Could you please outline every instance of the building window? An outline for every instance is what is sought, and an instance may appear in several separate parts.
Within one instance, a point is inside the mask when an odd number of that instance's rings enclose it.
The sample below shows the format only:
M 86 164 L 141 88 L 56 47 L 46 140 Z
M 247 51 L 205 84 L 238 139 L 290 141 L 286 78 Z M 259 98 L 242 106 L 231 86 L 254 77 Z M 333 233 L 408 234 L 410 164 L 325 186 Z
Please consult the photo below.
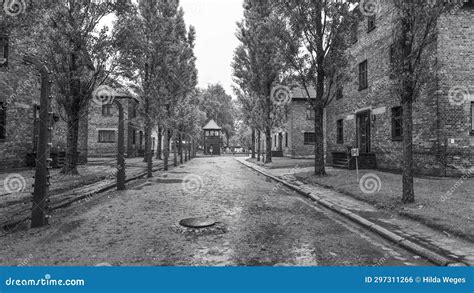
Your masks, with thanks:
M 140 144 L 139 146 L 141 150 L 143 147 L 143 131 L 140 131 L 139 134 L 139 144 Z
M 0 36 L 0 67 L 7 67 L 8 65 L 8 38 L 6 37 Z
M 315 119 L 315 110 L 310 106 L 309 105 L 306 112 L 306 116 L 307 120 L 309 120 L 314 121 Z
M 358 29 L 359 27 L 358 22 L 355 22 L 352 26 L 352 31 L 351 33 L 352 41 L 354 44 L 358 42 Z
M 115 143 L 115 131 L 113 130 L 99 130 L 99 143 Z
M 220 131 L 214 131 L 210 130 L 212 131 L 207 131 L 205 132 L 205 136 L 210 137 L 219 137 Z
M 471 102 L 471 134 L 474 135 L 474 102 Z
M 403 112 L 403 108 L 401 107 L 396 107 L 392 108 L 392 139 L 398 141 L 403 140 L 403 118 L 402 120 Z
M 304 135 L 304 145 L 315 145 L 316 143 L 316 134 L 313 132 L 305 132 Z
M 133 119 L 137 117 L 137 105 L 136 103 L 132 103 L 132 108 L 131 115 L 130 119 Z
M 136 129 L 132 130 L 132 145 L 136 145 L 136 130 L 134 130 Z
M 2 102 L 0 102 L 0 139 L 5 139 L 6 137 L 6 113 L 5 104 Z
M 343 129 L 344 124 L 344 120 L 342 119 L 337 121 L 337 143 L 339 144 L 343 144 L 344 142 L 344 127 Z
M 368 64 L 367 60 L 366 60 L 359 64 L 359 90 L 363 90 L 367 88 L 368 88 Z
M 373 16 L 369 16 L 368 19 L 368 32 L 369 32 L 375 29 L 376 27 L 376 17 L 374 14 Z
M 340 100 L 343 99 L 343 87 L 341 86 L 339 86 L 336 91 L 336 100 Z
M 112 116 L 112 109 L 113 105 L 111 104 L 107 104 L 102 106 L 102 115 L 105 116 Z
M 288 144 L 288 133 L 285 133 L 285 147 L 286 147 L 290 146 Z

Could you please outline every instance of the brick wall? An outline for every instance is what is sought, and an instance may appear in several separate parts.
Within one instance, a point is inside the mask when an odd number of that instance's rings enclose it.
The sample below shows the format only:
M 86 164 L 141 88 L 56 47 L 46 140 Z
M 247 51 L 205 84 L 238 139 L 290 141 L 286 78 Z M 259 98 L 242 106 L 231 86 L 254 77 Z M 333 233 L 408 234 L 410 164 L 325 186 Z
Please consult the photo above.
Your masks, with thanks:
M 288 147 L 285 151 L 285 156 L 290 156 L 295 158 L 314 157 L 314 145 L 304 145 L 304 132 L 314 132 L 314 121 L 307 118 L 307 108 L 308 104 L 306 100 L 302 99 L 295 99 L 291 102 L 286 129 L 288 133 Z
M 440 137 L 446 145 L 446 159 L 447 169 L 446 171 L 448 175 L 458 173 L 458 169 L 469 168 L 474 165 L 474 137 L 470 134 L 471 126 L 471 101 L 474 101 L 474 25 L 473 21 L 474 17 L 474 5 L 471 5 L 460 10 L 453 14 L 448 14 L 439 20 L 439 29 L 438 58 L 441 65 L 439 83 L 440 109 L 440 116 L 441 122 Z M 470 93 L 470 95 L 465 95 L 465 99 L 458 103 L 454 103 L 450 102 L 450 95 L 457 92 L 463 92 Z
M 350 48 L 351 60 L 349 81 L 344 85 L 343 99 L 334 101 L 327 109 L 327 161 L 332 164 L 332 152 L 345 152 L 348 146 L 355 147 L 357 143 L 356 114 L 369 110 L 371 114 L 371 152 L 376 154 L 378 168 L 400 171 L 403 157 L 403 142 L 392 140 L 392 121 L 391 109 L 400 105 L 400 100 L 390 89 L 390 51 L 392 27 L 391 21 L 392 5 L 384 1 L 376 20 L 376 28 L 368 33 L 367 18 L 361 20 L 358 30 L 358 41 Z M 468 19 L 472 20 L 472 9 L 460 11 L 461 16 L 453 15 L 455 21 L 442 21 L 441 25 L 438 48 L 438 55 L 446 60 L 441 62 L 445 65 L 444 71 L 456 81 L 445 78 L 434 79 L 426 88 L 423 94 L 414 104 L 413 118 L 414 122 L 414 156 L 415 168 L 418 173 L 436 175 L 444 175 L 448 173 L 445 167 L 447 162 L 470 159 L 469 148 L 470 138 L 467 131 L 469 114 L 466 107 L 451 107 L 446 104 L 448 89 L 455 85 L 466 85 L 472 81 L 473 66 L 472 59 L 465 56 L 472 53 L 472 46 L 466 45 L 473 43 L 472 33 L 474 29 Z M 359 90 L 358 74 L 359 63 L 368 60 L 368 89 Z M 344 143 L 336 143 L 336 120 L 344 120 Z M 455 144 L 447 145 L 447 135 L 456 138 Z M 433 58 L 437 56 L 435 45 L 431 49 Z M 448 36 L 457 40 L 446 42 Z M 438 82 L 441 86 L 438 91 Z M 456 30 L 457 34 L 451 32 Z M 468 58 L 470 63 L 466 63 Z
M 0 169 L 17 168 L 26 166 L 26 156 L 33 151 L 34 131 L 34 122 L 35 104 L 39 104 L 40 94 L 40 80 L 39 75 L 34 67 L 25 65 L 20 62 L 21 56 L 16 55 L 14 50 L 15 46 L 14 38 L 11 37 L 9 69 L 4 68 L 0 69 L 0 102 L 7 103 L 6 112 L 6 139 L 0 141 Z M 53 148 L 64 151 L 66 143 L 66 124 L 62 119 L 54 125 L 52 144 L 53 142 Z M 53 99 L 53 112 L 59 113 L 58 106 Z
M 102 106 L 96 104 L 92 102 L 89 107 L 88 124 L 88 152 L 90 157 L 114 157 L 117 153 L 118 127 L 118 119 L 119 115 L 117 106 L 113 105 L 111 108 L 111 116 L 106 116 L 102 115 Z M 99 130 L 111 130 L 115 132 L 115 142 L 111 143 L 103 143 L 99 142 Z M 128 101 L 121 101 L 124 109 L 124 116 L 127 117 L 129 112 Z M 127 123 L 125 123 L 125 142 L 128 142 L 129 132 L 127 129 Z

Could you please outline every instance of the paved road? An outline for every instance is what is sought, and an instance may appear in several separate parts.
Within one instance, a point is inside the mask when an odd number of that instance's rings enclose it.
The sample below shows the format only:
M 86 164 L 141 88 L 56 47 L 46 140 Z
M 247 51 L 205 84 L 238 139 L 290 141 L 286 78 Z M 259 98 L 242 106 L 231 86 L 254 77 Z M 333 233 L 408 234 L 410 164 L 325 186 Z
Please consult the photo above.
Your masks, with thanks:
M 96 265 L 104 262 L 113 265 L 258 265 L 304 266 L 347 265 L 430 265 L 426 261 L 348 222 L 342 218 L 315 205 L 310 201 L 250 170 L 230 157 L 206 157 L 196 159 L 186 165 L 165 174 L 160 172 L 153 180 L 136 182 L 125 192 L 112 192 L 73 206 L 55 215 L 50 228 L 19 232 L 0 239 L 0 244 L 3 248 L 0 257 L 0 264 L 19 265 Z M 219 222 L 215 227 L 202 230 L 188 230 L 177 225 L 182 218 L 208 216 Z

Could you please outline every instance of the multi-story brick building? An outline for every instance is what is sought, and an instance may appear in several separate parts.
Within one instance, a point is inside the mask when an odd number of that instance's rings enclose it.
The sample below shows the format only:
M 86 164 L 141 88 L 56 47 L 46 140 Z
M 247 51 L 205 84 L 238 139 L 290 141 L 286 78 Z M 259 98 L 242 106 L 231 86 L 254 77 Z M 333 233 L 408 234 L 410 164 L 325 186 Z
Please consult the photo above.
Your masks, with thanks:
M 21 56 L 17 56 L 14 52 L 9 57 L 9 68 L 0 68 L 0 169 L 17 168 L 31 166 L 34 162 L 34 157 L 37 142 L 39 117 L 40 80 L 37 72 L 21 62 Z M 87 162 L 88 157 L 114 156 L 117 151 L 116 145 L 118 125 L 118 111 L 115 105 L 100 106 L 91 102 L 88 111 L 81 118 L 79 130 L 78 150 L 81 163 Z M 137 115 L 136 110 L 137 102 L 132 100 L 122 100 L 126 119 L 125 136 L 127 156 L 134 157 L 144 154 L 144 133 L 143 128 L 135 118 Z M 52 101 L 55 123 L 53 127 L 52 144 L 52 152 L 59 154 L 64 153 L 66 149 L 67 124 L 61 116 L 62 112 L 53 97 Z M 157 134 L 153 133 L 152 144 L 153 150 L 156 146 Z
M 275 129 L 272 134 L 272 148 L 274 156 L 283 156 L 295 158 L 309 158 L 314 157 L 315 134 L 314 131 L 314 111 L 309 104 L 306 92 L 300 87 L 293 86 L 291 92 L 291 97 L 292 99 L 288 106 L 288 113 L 284 125 L 278 129 Z M 313 100 L 316 96 L 314 88 L 310 87 L 309 92 L 311 97 Z M 262 150 L 265 150 L 264 138 L 262 138 Z
M 91 103 L 89 108 L 88 119 L 88 157 L 114 157 L 117 153 L 118 125 L 119 114 L 118 107 L 114 104 L 99 105 L 95 103 Z M 124 133 L 126 156 L 131 157 L 144 156 L 145 150 L 145 137 L 144 128 L 137 114 L 138 100 L 125 90 L 116 90 L 117 95 L 129 98 L 119 100 L 123 107 L 125 122 L 125 129 Z M 156 149 L 158 136 L 156 130 L 152 134 L 152 150 Z
M 32 65 L 25 65 L 23 61 L 23 56 L 17 54 L 17 50 L 10 50 L 8 58 L 8 67 L 0 67 L 0 169 L 25 167 L 30 164 L 34 164 L 34 157 L 39 129 L 40 89 L 41 85 L 38 71 Z M 51 99 L 54 116 L 54 122 L 52 137 L 52 152 L 57 154 L 66 150 L 67 125 L 62 116 L 55 99 Z M 79 133 L 79 141 L 78 150 L 81 154 L 82 160 L 85 160 L 87 155 L 87 143 L 84 139 L 85 137 L 84 118 L 81 122 L 81 130 Z M 15 47 L 15 38 L 10 38 L 10 49 Z
M 380 11 L 375 17 L 363 18 L 359 23 L 357 31 L 357 39 L 349 50 L 353 60 L 349 67 L 350 80 L 343 85 L 343 95 L 329 106 L 326 111 L 327 145 L 327 159 L 329 164 L 348 167 L 347 148 L 358 147 L 361 153 L 361 160 L 365 167 L 375 167 L 392 170 L 401 170 L 403 155 L 403 127 L 401 121 L 401 108 L 400 100 L 390 89 L 391 48 L 393 31 L 392 15 L 395 9 L 390 1 L 379 1 Z M 431 46 L 431 55 L 439 65 L 435 78 L 414 104 L 414 141 L 413 145 L 415 167 L 418 173 L 443 176 L 456 174 L 464 168 L 471 167 L 474 163 L 474 90 L 473 86 L 474 76 L 474 5 L 472 0 L 459 9 L 445 15 L 438 22 L 436 43 Z M 453 95 L 463 93 L 463 99 L 454 101 Z

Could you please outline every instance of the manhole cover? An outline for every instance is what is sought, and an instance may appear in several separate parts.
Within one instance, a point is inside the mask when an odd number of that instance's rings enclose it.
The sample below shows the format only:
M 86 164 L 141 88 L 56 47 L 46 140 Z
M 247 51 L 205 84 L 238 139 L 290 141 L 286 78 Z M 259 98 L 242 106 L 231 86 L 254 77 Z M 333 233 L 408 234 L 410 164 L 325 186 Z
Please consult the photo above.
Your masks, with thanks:
M 217 223 L 215 221 L 207 217 L 202 217 L 200 218 L 190 218 L 181 220 L 179 223 L 181 226 L 189 228 L 204 228 L 213 226 Z

